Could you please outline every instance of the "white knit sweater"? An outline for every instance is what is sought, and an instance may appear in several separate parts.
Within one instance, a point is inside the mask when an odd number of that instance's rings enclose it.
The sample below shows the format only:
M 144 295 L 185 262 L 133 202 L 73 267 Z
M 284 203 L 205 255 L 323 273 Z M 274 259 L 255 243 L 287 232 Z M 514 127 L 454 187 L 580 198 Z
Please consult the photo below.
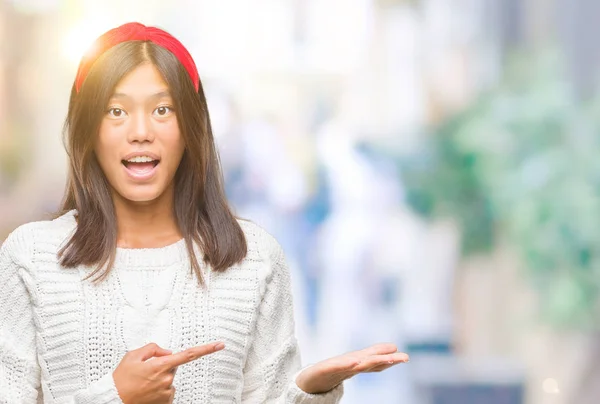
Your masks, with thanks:
M 221 273 L 212 272 L 201 263 L 209 288 L 200 288 L 190 269 L 188 254 L 183 240 L 162 248 L 140 249 L 117 249 L 115 265 L 109 277 L 97 286 L 81 279 L 93 269 L 85 266 L 73 269 L 62 268 L 58 263 L 57 252 L 73 233 L 77 225 L 74 210 L 54 220 L 33 222 L 20 226 L 10 234 L 0 249 L 0 403 L 19 404 L 54 403 L 85 404 L 122 404 L 114 384 L 112 373 L 126 352 L 152 342 L 175 352 L 217 340 L 225 342 L 225 349 L 179 367 L 174 382 L 176 404 L 258 403 L 292 403 L 321 404 L 338 403 L 343 393 L 343 383 L 325 394 L 307 394 L 297 387 L 294 379 L 301 369 L 301 359 L 295 334 L 289 270 L 280 245 L 272 236 L 254 223 L 240 221 L 248 242 L 248 255 L 242 262 Z

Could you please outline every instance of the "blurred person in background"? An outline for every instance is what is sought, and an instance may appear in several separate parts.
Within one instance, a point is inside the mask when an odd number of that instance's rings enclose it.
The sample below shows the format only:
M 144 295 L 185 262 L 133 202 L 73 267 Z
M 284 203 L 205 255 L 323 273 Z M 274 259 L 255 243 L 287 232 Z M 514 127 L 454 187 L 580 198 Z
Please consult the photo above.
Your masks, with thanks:
M 81 61 L 71 93 L 65 133 L 70 169 L 61 211 L 52 219 L 27 223 L 14 230 L 0 248 L 0 403 L 68 402 L 73 403 L 206 403 L 229 402 L 258 403 L 338 403 L 343 393 L 343 381 L 360 373 L 379 372 L 409 359 L 392 344 L 377 344 L 361 350 L 346 353 L 302 368 L 295 332 L 289 269 L 280 243 L 260 226 L 234 216 L 226 199 L 203 88 L 194 61 L 182 44 L 165 31 L 131 22 L 109 31 L 98 38 L 91 50 Z

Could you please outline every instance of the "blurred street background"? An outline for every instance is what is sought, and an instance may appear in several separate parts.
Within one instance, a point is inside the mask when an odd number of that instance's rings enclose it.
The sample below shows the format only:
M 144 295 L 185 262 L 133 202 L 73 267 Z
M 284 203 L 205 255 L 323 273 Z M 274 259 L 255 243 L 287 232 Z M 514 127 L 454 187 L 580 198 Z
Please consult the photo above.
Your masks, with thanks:
M 21 223 L 44 218 L 59 207 L 68 165 L 60 136 L 78 60 L 95 37 L 116 25 L 135 20 L 166 29 L 181 40 L 196 60 L 205 89 L 223 166 L 228 195 L 238 215 L 261 224 L 282 243 L 292 270 L 298 336 L 306 364 L 382 341 L 394 342 L 411 356 L 411 362 L 380 373 L 360 375 L 346 382 L 345 404 L 594 404 L 600 401 L 600 99 L 598 90 L 600 65 L 600 3 L 596 0 L 93 0 L 0 0 L 0 240 Z

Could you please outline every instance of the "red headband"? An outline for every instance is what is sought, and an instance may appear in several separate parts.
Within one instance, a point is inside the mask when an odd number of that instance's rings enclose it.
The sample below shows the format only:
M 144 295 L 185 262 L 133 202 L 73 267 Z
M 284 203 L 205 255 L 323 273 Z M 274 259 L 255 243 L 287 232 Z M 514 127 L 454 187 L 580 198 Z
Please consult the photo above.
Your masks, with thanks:
M 136 22 L 122 25 L 106 32 L 96 39 L 89 53 L 84 56 L 81 61 L 78 70 L 75 83 L 77 92 L 79 92 L 83 83 L 96 60 L 105 52 L 111 48 L 121 43 L 128 41 L 150 41 L 168 50 L 174 54 L 187 71 L 195 87 L 197 92 L 199 88 L 199 75 L 196 66 L 192 57 L 184 46 L 175 38 L 165 31 L 155 27 L 149 27 Z

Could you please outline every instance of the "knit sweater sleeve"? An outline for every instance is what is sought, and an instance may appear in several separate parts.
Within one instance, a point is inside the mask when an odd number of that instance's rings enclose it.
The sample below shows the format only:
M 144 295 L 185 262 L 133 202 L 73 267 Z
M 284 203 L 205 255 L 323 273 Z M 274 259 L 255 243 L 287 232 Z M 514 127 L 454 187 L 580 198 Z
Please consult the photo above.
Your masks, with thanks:
M 24 252 L 28 243 L 33 243 L 33 231 L 25 225 L 12 232 L 0 247 L 0 404 L 35 404 L 42 398 L 41 375 L 37 352 L 36 330 L 33 307 L 28 281 L 31 282 L 32 263 Z M 123 404 L 119 398 L 111 374 L 106 376 L 71 397 L 62 397 L 60 402 L 67 404 Z
M 244 370 L 244 384 L 242 394 L 242 403 L 288 404 L 337 404 L 343 395 L 343 383 L 323 394 L 309 394 L 300 389 L 296 383 L 296 377 L 301 371 L 301 358 L 298 343 L 295 334 L 295 326 L 290 272 L 282 248 L 272 236 L 267 235 L 265 243 L 270 252 L 268 265 L 264 266 L 264 286 L 261 290 L 261 300 L 258 311 L 255 331 Z

